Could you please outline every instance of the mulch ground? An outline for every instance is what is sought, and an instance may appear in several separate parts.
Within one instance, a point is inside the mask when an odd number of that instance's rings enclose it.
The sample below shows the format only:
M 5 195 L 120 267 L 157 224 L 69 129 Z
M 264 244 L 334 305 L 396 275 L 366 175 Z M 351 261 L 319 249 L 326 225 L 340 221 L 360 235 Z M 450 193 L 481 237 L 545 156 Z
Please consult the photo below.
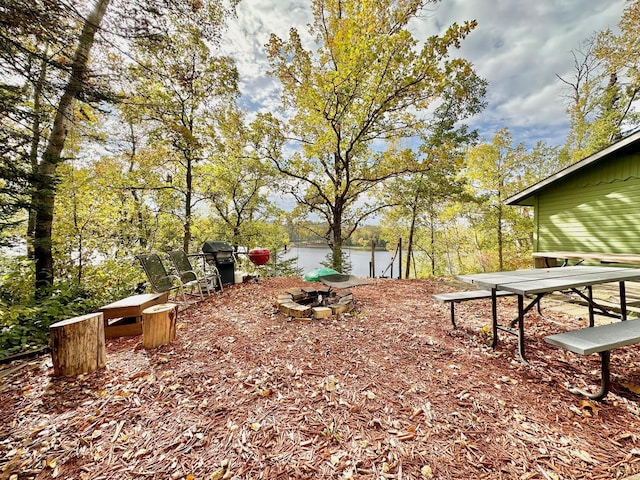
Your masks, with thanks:
M 430 294 L 458 289 L 450 281 L 377 279 L 353 289 L 356 301 L 353 312 L 324 320 L 296 321 L 284 316 L 273 306 L 276 296 L 291 287 L 310 286 L 298 279 L 280 278 L 234 286 L 179 313 L 177 339 L 150 352 L 142 348 L 140 336 L 107 340 L 107 368 L 72 378 L 53 378 L 50 357 L 44 356 L 25 362 L 0 381 L 0 478 L 29 479 L 531 479 L 622 479 L 640 473 L 640 368 L 637 345 L 612 352 L 612 392 L 600 403 L 569 393 L 568 384 L 584 387 L 598 383 L 599 357 L 573 355 L 544 343 L 544 335 L 586 326 L 584 319 L 531 312 L 526 319 L 528 366 L 518 360 L 515 337 L 502 333 L 496 351 L 487 346 L 490 300 L 458 305 L 458 329 L 451 329 L 448 306 L 433 303 Z M 506 318 L 515 316 L 515 299 L 500 299 L 500 311 Z

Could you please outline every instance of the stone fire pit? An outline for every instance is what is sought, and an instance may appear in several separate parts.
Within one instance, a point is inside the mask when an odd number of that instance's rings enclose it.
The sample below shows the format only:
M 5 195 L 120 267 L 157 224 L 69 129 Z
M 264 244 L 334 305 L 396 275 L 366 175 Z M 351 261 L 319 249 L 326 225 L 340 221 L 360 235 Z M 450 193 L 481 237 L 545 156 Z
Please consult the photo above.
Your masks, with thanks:
M 280 311 L 289 316 L 299 320 L 329 318 L 333 315 L 336 315 L 350 311 L 353 307 L 354 299 L 351 291 L 342 291 L 338 292 L 328 287 L 306 287 L 302 288 L 293 288 L 278 296 L 276 300 L 276 305 Z

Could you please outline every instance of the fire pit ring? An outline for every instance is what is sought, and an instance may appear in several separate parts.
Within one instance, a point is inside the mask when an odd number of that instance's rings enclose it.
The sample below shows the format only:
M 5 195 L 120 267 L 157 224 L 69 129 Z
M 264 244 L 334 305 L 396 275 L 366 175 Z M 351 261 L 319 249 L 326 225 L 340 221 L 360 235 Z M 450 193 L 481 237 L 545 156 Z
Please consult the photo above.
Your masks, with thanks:
M 354 306 L 353 292 L 347 291 L 336 292 L 329 287 L 305 287 L 303 288 L 293 288 L 289 289 L 284 293 L 277 296 L 276 303 L 277 308 L 283 313 L 298 320 L 307 320 L 327 318 L 344 313 L 349 312 Z

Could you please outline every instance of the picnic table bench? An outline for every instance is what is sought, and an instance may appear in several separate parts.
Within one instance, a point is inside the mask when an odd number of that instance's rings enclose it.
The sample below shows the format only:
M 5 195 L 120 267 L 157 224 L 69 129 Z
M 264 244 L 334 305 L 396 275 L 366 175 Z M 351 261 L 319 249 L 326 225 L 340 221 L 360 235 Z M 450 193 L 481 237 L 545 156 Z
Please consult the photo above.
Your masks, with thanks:
M 454 329 L 457 328 L 455 321 L 455 304 L 466 301 L 469 301 L 481 299 L 490 299 L 493 295 L 490 290 L 468 290 L 462 291 L 434 294 L 432 297 L 433 299 L 441 303 L 450 304 L 450 318 Z M 515 295 L 515 293 L 506 291 L 498 291 L 494 294 L 498 297 Z
M 610 354 L 611 350 L 625 346 L 640 343 L 640 320 L 630 320 L 594 327 L 569 331 L 545 337 L 546 342 L 581 355 L 588 355 L 594 353 L 599 353 L 601 357 L 601 383 L 599 392 L 592 393 L 576 388 L 571 388 L 572 393 L 579 393 L 595 400 L 604 399 L 610 388 Z

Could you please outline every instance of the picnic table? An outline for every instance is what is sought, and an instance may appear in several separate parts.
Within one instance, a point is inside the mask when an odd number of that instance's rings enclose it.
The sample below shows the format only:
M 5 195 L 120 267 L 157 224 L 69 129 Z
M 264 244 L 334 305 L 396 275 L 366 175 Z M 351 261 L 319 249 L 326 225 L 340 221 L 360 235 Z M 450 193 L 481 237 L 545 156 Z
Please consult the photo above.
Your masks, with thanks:
M 518 336 L 518 351 L 522 360 L 526 363 L 525 346 L 524 316 L 528 311 L 539 303 L 544 296 L 552 292 L 570 290 L 587 301 L 589 310 L 589 326 L 593 327 L 595 309 L 599 314 L 627 320 L 625 281 L 640 280 L 640 268 L 572 266 L 559 268 L 533 269 L 464 275 L 456 277 L 461 280 L 492 292 L 492 316 L 493 348 L 498 341 L 498 329 Z M 506 291 L 515 293 L 518 298 L 518 316 L 510 325 L 517 323 L 517 331 L 498 325 L 497 314 L 497 291 Z M 607 307 L 597 304 L 593 299 L 593 293 L 592 289 L 595 284 L 619 283 L 620 301 L 620 315 L 615 314 Z M 525 296 L 532 299 L 526 307 L 524 303 Z M 582 290 L 586 289 L 586 295 Z

